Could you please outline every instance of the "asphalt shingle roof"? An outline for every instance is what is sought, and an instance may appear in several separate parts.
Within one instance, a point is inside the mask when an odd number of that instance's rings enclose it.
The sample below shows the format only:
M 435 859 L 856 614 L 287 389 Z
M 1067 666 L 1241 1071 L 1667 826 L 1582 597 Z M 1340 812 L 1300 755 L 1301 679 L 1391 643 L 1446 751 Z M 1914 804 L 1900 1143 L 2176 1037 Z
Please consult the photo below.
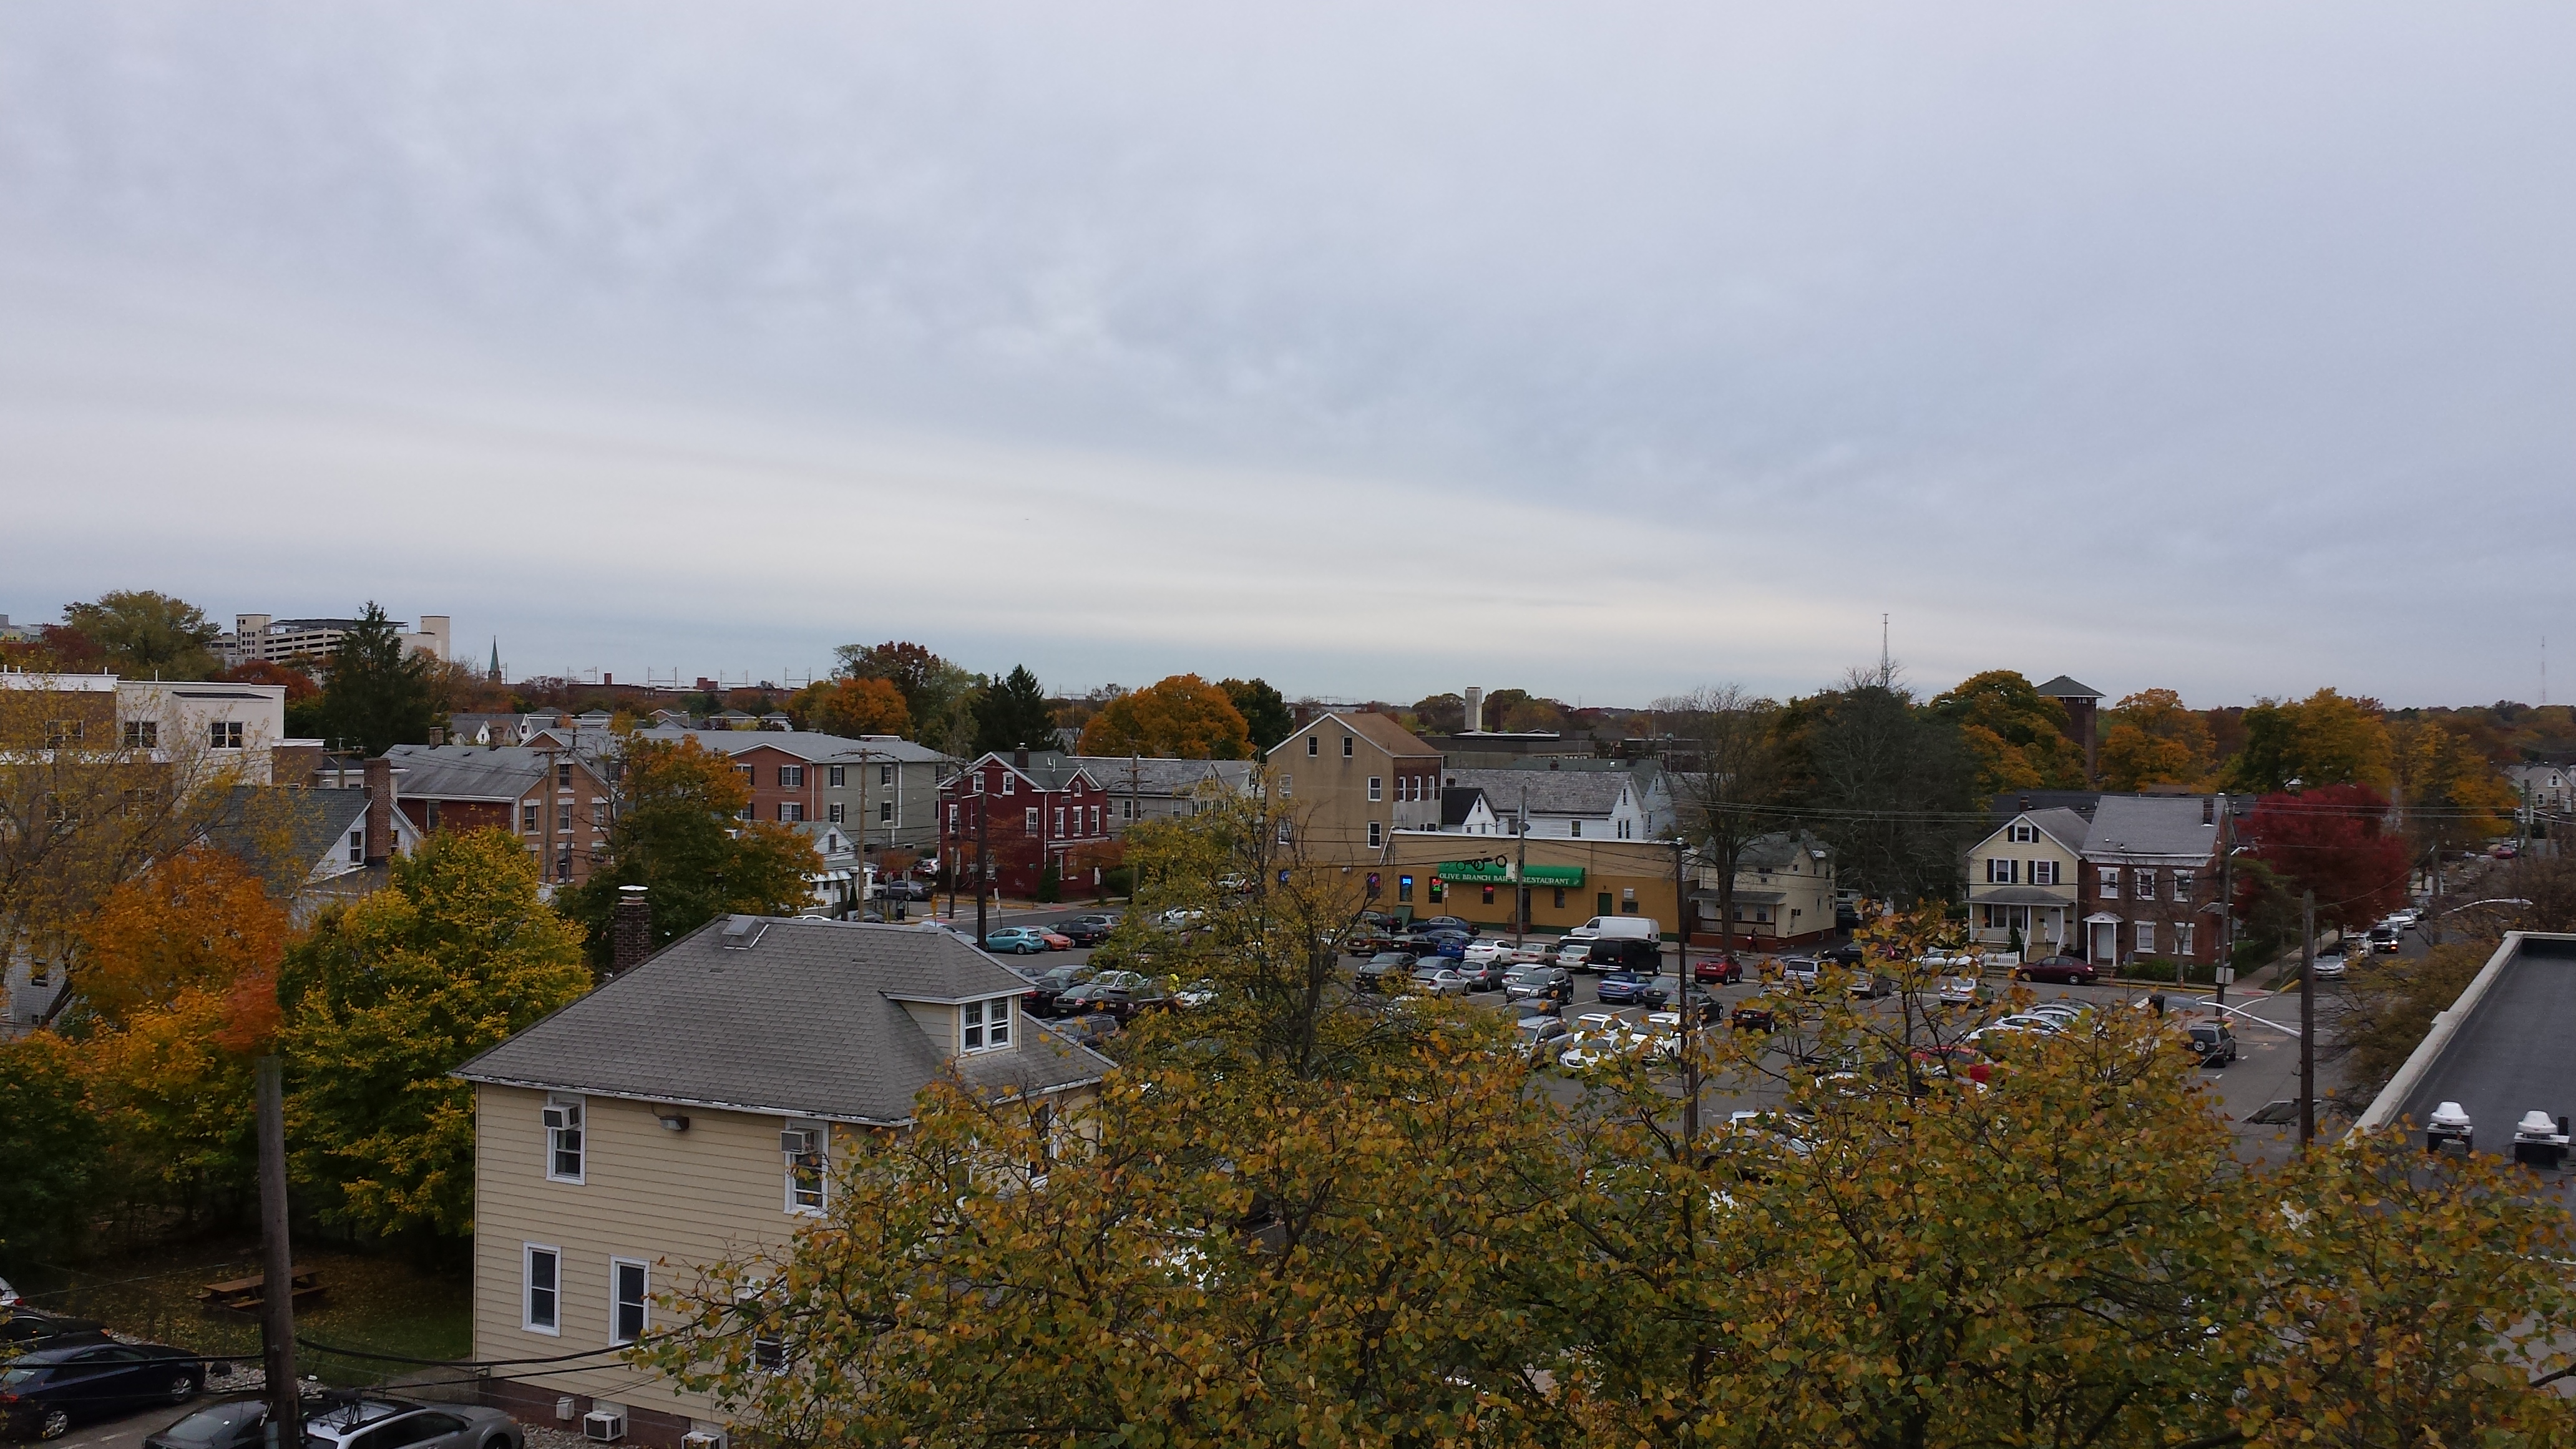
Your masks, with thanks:
M 900 1003 L 1020 995 L 1024 980 L 945 929 L 792 919 L 721 917 L 458 1070 L 464 1080 L 877 1124 L 907 1123 L 919 1091 L 947 1067 L 951 1054 Z M 1036 1092 L 1097 1080 L 1110 1068 L 1107 1060 L 1022 1018 L 1014 1047 L 962 1058 L 959 1075 L 986 1091 Z M 729 924 L 751 923 L 752 945 L 725 945 Z
M 426 745 L 395 745 L 385 752 L 395 772 L 395 792 L 398 797 L 489 800 L 515 800 L 542 782 L 553 761 L 548 752 L 527 746 Z
M 952 757 L 917 743 L 890 737 L 853 738 L 809 731 L 684 729 L 657 727 L 638 731 L 637 738 L 676 741 L 684 737 L 697 739 L 701 746 L 729 754 L 763 746 L 778 749 L 811 762 L 857 761 L 905 764 L 954 762 Z
M 2126 858 L 2145 856 L 2208 859 L 2215 851 L 2219 829 L 2209 805 L 2213 797 L 2104 795 L 2099 803 L 2083 848 L 2089 857 Z
M 1493 769 L 1458 769 L 1443 772 L 1448 787 L 1482 789 L 1499 817 L 1517 814 L 1525 786 L 1531 814 L 1606 817 L 1612 812 L 1629 777 L 1624 772 Z
M 1169 758 L 1109 756 L 1099 757 L 1073 755 L 1064 757 L 1084 768 L 1104 789 L 1114 794 L 1126 794 L 1132 786 L 1142 795 L 1184 796 L 1212 779 L 1231 791 L 1247 791 L 1254 765 L 1249 761 L 1199 760 Z
M 2036 687 L 2036 691 L 2040 696 L 2058 699 L 2081 698 L 2098 700 L 2104 697 L 2102 692 L 2079 682 L 2066 675 L 2060 675 Z

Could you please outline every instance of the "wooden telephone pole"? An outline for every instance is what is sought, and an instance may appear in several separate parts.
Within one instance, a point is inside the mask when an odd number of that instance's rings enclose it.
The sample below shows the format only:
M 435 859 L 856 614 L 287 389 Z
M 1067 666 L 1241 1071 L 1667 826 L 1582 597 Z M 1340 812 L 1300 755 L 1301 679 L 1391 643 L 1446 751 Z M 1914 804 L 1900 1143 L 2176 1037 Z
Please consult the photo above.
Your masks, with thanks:
M 267 1055 L 256 1062 L 256 1113 L 262 1253 L 261 1323 L 266 1396 L 269 1407 L 268 1442 L 275 1449 L 297 1449 L 303 1442 L 293 1323 L 293 1268 L 290 1238 L 282 1101 L 282 1059 Z

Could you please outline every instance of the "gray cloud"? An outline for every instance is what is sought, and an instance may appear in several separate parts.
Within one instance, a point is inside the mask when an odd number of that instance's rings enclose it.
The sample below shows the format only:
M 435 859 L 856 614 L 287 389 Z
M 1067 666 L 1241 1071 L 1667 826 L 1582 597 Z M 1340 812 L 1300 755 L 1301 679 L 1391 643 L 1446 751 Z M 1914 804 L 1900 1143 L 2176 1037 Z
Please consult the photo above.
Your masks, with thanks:
M 2001 664 L 2220 701 L 2332 683 L 2402 701 L 2531 696 L 2535 639 L 2569 611 L 2560 571 L 2533 566 L 2576 465 L 2570 13 L 2548 6 L 1671 7 L 1196 10 L 1179 7 L 34 6 L 0 18 L 0 473 L 16 523 L 0 606 L 31 615 L 107 586 L 178 579 L 212 609 L 334 610 L 365 594 L 507 636 L 517 662 L 779 671 L 848 638 L 908 635 L 1070 684 L 1198 667 L 1327 691 L 1402 693 L 1482 677 L 1634 701 L 1712 677 L 1804 689 L 1873 651 L 1882 608 L 1927 681 Z

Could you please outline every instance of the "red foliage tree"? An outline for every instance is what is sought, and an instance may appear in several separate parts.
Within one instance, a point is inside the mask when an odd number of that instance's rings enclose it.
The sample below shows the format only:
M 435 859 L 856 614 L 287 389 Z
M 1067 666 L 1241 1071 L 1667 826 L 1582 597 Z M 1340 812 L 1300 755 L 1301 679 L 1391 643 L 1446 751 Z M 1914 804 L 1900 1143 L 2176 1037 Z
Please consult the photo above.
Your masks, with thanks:
M 2334 785 L 2294 794 L 2279 793 L 2262 796 L 2243 829 L 2257 856 L 2294 891 L 2314 890 L 2319 925 L 2369 924 L 2404 902 L 2411 856 L 2404 840 L 2387 832 L 2388 799 L 2377 790 L 2364 785 Z

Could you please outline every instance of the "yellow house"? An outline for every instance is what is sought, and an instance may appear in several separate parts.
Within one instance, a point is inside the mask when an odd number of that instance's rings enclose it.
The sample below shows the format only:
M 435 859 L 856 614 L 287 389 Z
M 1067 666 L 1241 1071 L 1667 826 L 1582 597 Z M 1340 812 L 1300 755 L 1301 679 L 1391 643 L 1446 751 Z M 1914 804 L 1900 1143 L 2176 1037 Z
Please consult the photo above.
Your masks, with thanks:
M 1979 947 L 2008 950 L 2017 933 L 2027 959 L 2081 949 L 2078 897 L 2079 870 L 2091 825 L 2082 814 L 2062 807 L 2019 812 L 1966 853 L 1971 939 Z
M 1025 981 L 948 931 L 931 928 L 733 916 L 711 923 L 457 1071 L 475 1086 L 477 1150 L 473 1326 L 475 1359 L 540 1365 L 487 1381 L 487 1399 L 535 1422 L 555 1418 L 565 1398 L 580 1430 L 594 1411 L 617 1419 L 627 1440 L 675 1449 L 690 1432 L 721 1432 L 720 1406 L 621 1363 L 619 1350 L 653 1327 L 655 1295 L 692 1289 L 701 1266 L 747 1253 L 783 1251 L 799 1227 L 828 1213 L 833 1165 L 872 1135 L 905 1131 L 919 1090 L 946 1072 L 1053 1125 L 1092 1102 L 1110 1063 L 1018 1012 Z

